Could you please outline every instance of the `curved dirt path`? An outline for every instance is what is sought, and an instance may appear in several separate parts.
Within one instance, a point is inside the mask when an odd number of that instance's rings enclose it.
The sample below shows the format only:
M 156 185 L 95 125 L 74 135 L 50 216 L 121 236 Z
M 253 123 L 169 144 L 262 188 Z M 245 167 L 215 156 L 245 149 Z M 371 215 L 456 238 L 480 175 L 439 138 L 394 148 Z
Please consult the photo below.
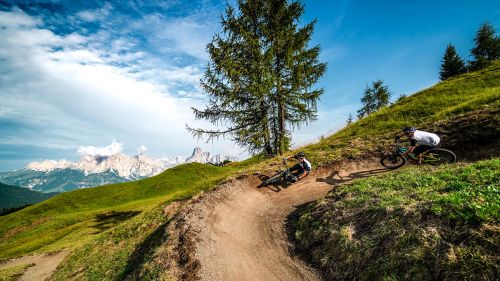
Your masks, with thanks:
M 33 266 L 29 267 L 21 276 L 18 280 L 23 281 L 44 280 L 48 280 L 52 275 L 58 266 L 63 260 L 69 252 L 67 251 L 61 251 L 54 254 L 46 254 L 34 255 L 26 256 L 10 260 L 6 262 L 0 264 L 0 269 L 6 269 L 8 268 L 26 264 L 33 264 Z
M 221 280 L 320 280 L 319 275 L 302 261 L 290 253 L 291 246 L 286 231 L 286 221 L 288 216 L 299 206 L 323 196 L 338 184 L 360 177 L 370 176 L 384 171 L 377 162 L 367 161 L 350 164 L 341 168 L 338 175 L 329 169 L 324 169 L 314 172 L 303 180 L 286 188 L 280 187 L 256 188 L 260 182 L 259 178 L 251 177 L 229 183 L 217 190 L 206 194 L 191 206 L 183 220 L 184 224 L 189 226 L 194 244 L 192 248 L 196 262 L 195 272 L 185 279 Z

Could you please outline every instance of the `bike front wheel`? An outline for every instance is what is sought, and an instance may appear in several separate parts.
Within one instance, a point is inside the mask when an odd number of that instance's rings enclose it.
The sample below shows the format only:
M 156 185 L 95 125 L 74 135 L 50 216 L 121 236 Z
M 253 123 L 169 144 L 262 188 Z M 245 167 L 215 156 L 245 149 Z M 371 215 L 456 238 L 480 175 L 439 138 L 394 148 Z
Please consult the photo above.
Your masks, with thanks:
M 432 165 L 438 165 L 443 164 L 454 163 L 456 160 L 456 156 L 452 151 L 445 149 L 439 148 L 435 148 L 430 150 L 426 153 L 423 156 L 422 162 Z
M 403 157 L 399 155 L 391 154 L 392 155 L 388 155 L 381 158 L 380 162 L 382 166 L 388 169 L 396 169 L 404 165 L 406 161 L 407 160 Z

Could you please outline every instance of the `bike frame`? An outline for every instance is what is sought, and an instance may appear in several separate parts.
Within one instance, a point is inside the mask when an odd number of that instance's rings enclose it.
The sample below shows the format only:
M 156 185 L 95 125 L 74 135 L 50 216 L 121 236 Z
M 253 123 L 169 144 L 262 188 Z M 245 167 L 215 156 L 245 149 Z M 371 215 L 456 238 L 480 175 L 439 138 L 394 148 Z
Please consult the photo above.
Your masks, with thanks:
M 400 141 L 401 143 L 400 139 L 396 139 L 395 150 L 395 154 L 398 155 L 402 155 L 405 151 L 406 153 L 406 148 L 402 147 L 401 148 Z
M 399 155 L 403 157 L 407 160 L 410 158 L 414 160 L 416 160 L 418 159 L 410 154 L 409 153 L 408 157 L 402 156 L 403 153 L 407 151 L 407 149 L 406 148 L 401 146 L 400 143 L 401 143 L 400 139 L 396 139 L 395 150 L 397 155 Z M 432 151 L 432 149 L 429 150 L 422 153 L 422 162 L 429 163 L 438 162 L 440 158 L 436 158 L 433 154 L 428 153 Z
M 283 159 L 282 162 L 283 166 L 284 164 L 285 169 L 282 171 L 285 171 L 289 169 L 288 165 L 287 164 L 287 159 Z
M 282 177 L 285 180 L 287 180 L 287 176 L 291 174 L 291 171 L 290 173 L 289 168 L 287 164 L 287 159 L 283 159 L 282 163 L 285 169 L 281 171 Z
M 275 177 L 277 178 L 266 184 L 277 182 L 279 180 L 284 180 L 286 181 L 289 174 L 290 174 L 288 166 L 286 162 L 286 159 L 282 159 L 280 166 L 280 170 L 274 175 L 270 178 L 275 178 Z

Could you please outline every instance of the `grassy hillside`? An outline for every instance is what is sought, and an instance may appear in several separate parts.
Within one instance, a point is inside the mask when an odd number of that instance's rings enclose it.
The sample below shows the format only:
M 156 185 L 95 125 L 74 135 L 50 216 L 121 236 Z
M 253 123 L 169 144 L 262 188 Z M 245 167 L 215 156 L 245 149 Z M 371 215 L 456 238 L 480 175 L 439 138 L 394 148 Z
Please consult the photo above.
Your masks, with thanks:
M 347 158 L 375 157 L 388 146 L 392 140 L 392 134 L 402 126 L 410 123 L 420 126 L 438 126 L 446 142 L 455 146 L 462 146 L 469 143 L 475 144 L 479 141 L 489 145 L 496 140 L 492 135 L 498 132 L 499 125 L 498 113 L 500 96 L 497 90 L 500 85 L 500 61 L 492 67 L 481 72 L 468 74 L 439 84 L 371 115 L 347 127 L 333 136 L 323 139 L 319 143 L 302 148 L 315 165 Z M 161 260 L 166 251 L 163 246 L 168 238 L 165 230 L 170 220 L 162 214 L 164 207 L 169 205 L 169 201 L 163 201 L 165 204 L 157 204 L 149 210 L 100 235 L 74 252 L 61 267 L 54 278 L 59 281 L 69 277 L 77 279 L 94 280 L 143 279 L 141 280 L 168 278 L 167 267 Z M 270 171 L 279 163 L 278 159 L 261 160 L 253 158 L 237 168 L 222 174 L 221 178 L 232 176 L 238 172 L 249 174 L 258 171 Z M 474 127 L 475 131 L 469 131 L 467 135 L 461 134 L 454 143 L 456 134 L 455 124 Z M 470 105 L 470 100 L 477 97 L 483 97 L 487 102 Z M 435 106 L 431 101 L 441 100 L 441 96 L 447 99 Z M 375 125 L 378 121 L 387 123 L 381 126 Z M 408 109 L 421 113 L 408 114 Z M 425 110 L 424 119 L 418 117 Z M 451 108 L 461 108 L 461 110 L 445 110 Z M 403 121 L 391 121 L 403 117 Z
M 194 163 L 176 167 L 154 177 L 138 181 L 78 190 L 60 194 L 50 199 L 12 214 L 0 218 L 0 259 L 8 258 L 32 253 L 56 251 L 65 247 L 73 247 L 89 241 L 94 236 L 162 203 L 187 198 L 215 185 L 230 174 L 244 167 L 245 163 L 224 167 L 218 167 Z
M 384 108 L 348 126 L 331 136 L 324 138 L 318 143 L 304 147 L 303 149 L 315 163 L 323 163 L 344 158 L 356 158 L 380 155 L 391 143 L 393 134 L 405 126 L 411 125 L 436 132 L 442 137 L 442 145 L 463 152 L 471 152 L 470 149 L 477 150 L 477 146 L 485 146 L 493 141 L 497 144 L 500 130 L 500 59 L 490 67 L 486 69 L 446 80 L 432 87 L 412 95 L 390 106 Z M 500 155 L 496 145 L 487 154 L 495 153 Z M 480 150 L 488 147 L 480 147 Z
M 278 159 L 263 160 L 256 157 L 224 168 L 198 164 L 189 164 L 170 169 L 158 176 L 140 181 L 90 188 L 61 194 L 44 202 L 7 216 L 0 218 L 0 259 L 38 252 L 55 251 L 64 248 L 75 249 L 63 263 L 54 277 L 57 280 L 77 279 L 94 280 L 143 279 L 156 279 L 165 278 L 165 265 L 161 263 L 161 244 L 168 239 L 165 232 L 170 216 L 165 216 L 164 209 L 173 202 L 184 199 L 216 186 L 220 182 L 242 173 L 269 172 L 278 164 Z M 418 93 L 352 124 L 339 132 L 316 143 L 302 148 L 315 166 L 342 159 L 354 159 L 366 157 L 376 157 L 389 146 L 393 133 L 405 125 L 412 124 L 422 128 L 433 128 L 442 135 L 445 146 L 456 149 L 480 143 L 487 147 L 498 142 L 500 99 L 500 61 L 485 70 L 451 79 Z M 464 134 L 458 127 L 472 128 Z M 499 153 L 495 148 L 491 153 Z
M 324 198 L 311 205 L 299 218 L 295 235 L 301 248 L 307 257 L 322 270 L 328 280 L 496 280 L 500 272 L 500 158 L 467 165 L 462 164 L 431 168 L 411 168 L 399 173 L 359 180 L 335 189 Z
M 49 198 L 57 194 L 55 193 L 44 193 L 33 191 L 27 188 L 20 187 L 8 185 L 0 183 L 0 209 L 17 207 L 40 202 Z
M 322 270 L 328 280 L 350 280 L 354 279 L 371 280 L 494 280 L 499 276 L 500 192 L 500 161 L 496 159 L 467 166 L 461 164 L 437 169 L 415 168 L 387 176 L 360 180 L 332 191 L 326 198 L 315 203 L 304 212 L 296 226 L 295 237 L 306 258 Z M 470 159 L 500 157 L 499 145 L 500 125 L 500 61 L 496 61 L 491 67 L 444 81 L 430 88 L 408 97 L 352 124 L 337 133 L 303 149 L 320 163 L 346 158 L 377 157 L 390 147 L 394 134 L 404 126 L 413 125 L 439 134 L 442 139 L 442 146 L 453 149 L 460 159 Z

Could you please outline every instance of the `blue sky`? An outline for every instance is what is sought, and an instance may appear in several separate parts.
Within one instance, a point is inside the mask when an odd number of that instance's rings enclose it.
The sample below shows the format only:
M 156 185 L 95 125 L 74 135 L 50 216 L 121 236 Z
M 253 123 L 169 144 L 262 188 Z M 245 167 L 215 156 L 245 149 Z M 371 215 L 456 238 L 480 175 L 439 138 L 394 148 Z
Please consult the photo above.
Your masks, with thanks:
M 92 147 L 103 148 L 112 147 L 132 155 L 140 148 L 157 157 L 188 156 L 196 145 L 216 153 L 247 157 L 242 150 L 227 140 L 207 144 L 192 138 L 185 130 L 185 124 L 204 127 L 204 122 L 194 121 L 189 107 L 202 107 L 207 99 L 198 83 L 208 59 L 205 46 L 220 29 L 220 17 L 226 1 L 1 1 L 0 7 L 0 171 L 23 168 L 28 162 L 46 159 L 78 159 L 80 152 Z M 318 85 L 326 89 L 318 107 L 319 119 L 314 123 L 293 133 L 295 146 L 308 143 L 343 126 L 349 113 L 355 114 L 363 90 L 370 81 L 382 79 L 392 92 L 394 100 L 401 94 L 410 94 L 437 83 L 440 61 L 447 44 L 452 43 L 463 58 L 468 59 L 474 35 L 480 24 L 487 20 L 498 30 L 500 26 L 500 2 L 493 1 L 305 1 L 305 13 L 301 21 L 307 23 L 316 18 L 317 22 L 311 45 L 321 45 L 321 61 L 328 63 L 328 70 Z

